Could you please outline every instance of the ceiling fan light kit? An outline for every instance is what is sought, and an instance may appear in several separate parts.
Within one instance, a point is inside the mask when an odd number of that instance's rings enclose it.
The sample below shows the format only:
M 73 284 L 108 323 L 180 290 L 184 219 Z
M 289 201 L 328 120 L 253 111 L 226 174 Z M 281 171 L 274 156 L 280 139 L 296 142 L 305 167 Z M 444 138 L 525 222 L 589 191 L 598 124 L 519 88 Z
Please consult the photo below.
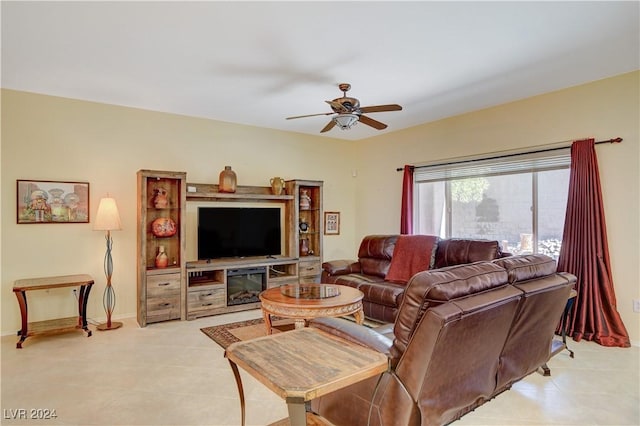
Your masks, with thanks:
M 332 118 L 337 126 L 342 130 L 348 130 L 357 123 L 359 119 L 358 115 L 348 113 L 350 114 L 340 114 Z
M 331 120 L 320 132 L 323 133 L 328 131 L 337 125 L 342 130 L 348 130 L 359 122 L 379 130 L 385 129 L 387 125 L 362 114 L 369 113 L 403 110 L 401 106 L 396 104 L 380 105 L 361 107 L 358 98 L 347 97 L 346 93 L 351 88 L 350 84 L 342 83 L 337 86 L 343 93 L 343 97 L 337 98 L 331 101 L 324 101 L 330 105 L 333 112 L 306 115 L 287 117 L 286 120 L 315 116 L 336 114 Z

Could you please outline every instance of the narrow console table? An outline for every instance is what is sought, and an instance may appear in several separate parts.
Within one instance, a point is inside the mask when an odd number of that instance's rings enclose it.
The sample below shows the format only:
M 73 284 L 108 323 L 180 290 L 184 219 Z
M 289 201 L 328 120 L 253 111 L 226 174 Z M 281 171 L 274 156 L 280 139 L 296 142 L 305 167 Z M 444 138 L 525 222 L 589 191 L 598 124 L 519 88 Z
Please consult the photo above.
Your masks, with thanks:
M 86 309 L 90 291 L 94 281 L 90 275 L 82 274 L 62 276 L 22 279 L 15 281 L 13 291 L 17 298 L 21 313 L 21 329 L 17 333 L 20 338 L 16 345 L 17 348 L 22 348 L 22 344 L 28 336 L 57 333 L 77 330 L 82 329 L 87 333 L 87 337 L 91 337 L 92 333 L 88 328 L 86 314 Z M 53 289 L 62 287 L 80 287 L 78 302 L 78 316 L 41 321 L 28 323 L 27 291 Z

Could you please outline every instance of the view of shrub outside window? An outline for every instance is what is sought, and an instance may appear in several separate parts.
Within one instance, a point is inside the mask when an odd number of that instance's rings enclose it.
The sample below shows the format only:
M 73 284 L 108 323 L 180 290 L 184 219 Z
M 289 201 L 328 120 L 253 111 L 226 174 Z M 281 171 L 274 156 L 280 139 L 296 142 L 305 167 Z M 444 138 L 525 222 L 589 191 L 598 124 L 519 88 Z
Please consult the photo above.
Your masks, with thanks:
M 557 260 L 560 252 L 568 191 L 569 167 L 559 169 L 473 177 L 457 179 L 422 182 L 416 180 L 414 205 L 416 209 L 415 233 L 420 234 L 438 235 L 443 238 L 475 238 L 501 241 L 502 251 L 514 254 L 525 254 L 536 253 L 545 254 Z

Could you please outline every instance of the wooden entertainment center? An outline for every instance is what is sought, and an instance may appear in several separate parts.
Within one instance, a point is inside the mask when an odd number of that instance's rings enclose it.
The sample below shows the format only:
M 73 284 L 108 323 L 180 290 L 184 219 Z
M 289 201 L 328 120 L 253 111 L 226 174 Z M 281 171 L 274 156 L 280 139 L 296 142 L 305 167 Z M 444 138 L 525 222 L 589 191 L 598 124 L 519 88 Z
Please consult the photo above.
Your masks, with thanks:
M 188 183 L 184 172 L 141 170 L 137 173 L 138 181 L 138 277 L 137 281 L 138 297 L 137 319 L 141 328 L 150 323 L 175 319 L 190 320 L 205 316 L 259 308 L 260 303 L 256 293 L 260 290 L 285 284 L 319 282 L 322 262 L 323 211 L 322 198 L 323 181 L 292 179 L 285 182 L 285 192 L 275 196 L 269 186 L 237 186 L 235 193 L 219 192 L 217 184 Z M 269 256 L 186 261 L 186 210 L 188 202 L 211 203 L 227 202 L 278 203 L 284 214 L 282 255 Z M 238 283 L 245 283 L 249 288 L 258 282 L 263 286 L 239 290 L 233 287 Z M 162 251 L 167 258 L 157 259 Z

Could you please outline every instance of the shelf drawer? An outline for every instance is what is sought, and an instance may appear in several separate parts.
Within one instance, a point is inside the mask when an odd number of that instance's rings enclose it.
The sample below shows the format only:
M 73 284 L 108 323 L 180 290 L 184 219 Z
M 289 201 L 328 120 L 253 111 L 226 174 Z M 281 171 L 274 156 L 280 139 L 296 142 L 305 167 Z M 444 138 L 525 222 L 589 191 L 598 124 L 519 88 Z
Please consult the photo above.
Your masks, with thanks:
M 224 287 L 220 285 L 220 288 L 197 291 L 190 291 L 188 294 L 188 311 L 190 312 L 206 310 L 215 308 L 226 307 L 226 293 Z
M 181 306 L 179 293 L 175 295 L 164 297 L 153 297 L 147 299 L 147 322 L 154 322 L 165 321 L 175 319 L 180 319 L 181 314 L 180 310 Z
M 296 275 L 295 277 L 291 277 L 275 279 L 270 279 L 267 284 L 268 288 L 279 287 L 279 286 L 288 285 L 294 285 L 299 283 L 299 279 Z
M 179 296 L 181 285 L 181 273 L 173 273 L 169 274 L 153 275 L 147 277 L 147 298 L 160 297 L 164 297 L 175 294 Z
M 314 276 L 300 277 L 299 282 L 301 284 L 319 284 L 321 279 L 321 275 L 316 275 Z
M 302 277 L 313 277 L 321 275 L 321 263 L 317 261 L 301 261 L 299 264 L 299 274 L 302 281 Z

